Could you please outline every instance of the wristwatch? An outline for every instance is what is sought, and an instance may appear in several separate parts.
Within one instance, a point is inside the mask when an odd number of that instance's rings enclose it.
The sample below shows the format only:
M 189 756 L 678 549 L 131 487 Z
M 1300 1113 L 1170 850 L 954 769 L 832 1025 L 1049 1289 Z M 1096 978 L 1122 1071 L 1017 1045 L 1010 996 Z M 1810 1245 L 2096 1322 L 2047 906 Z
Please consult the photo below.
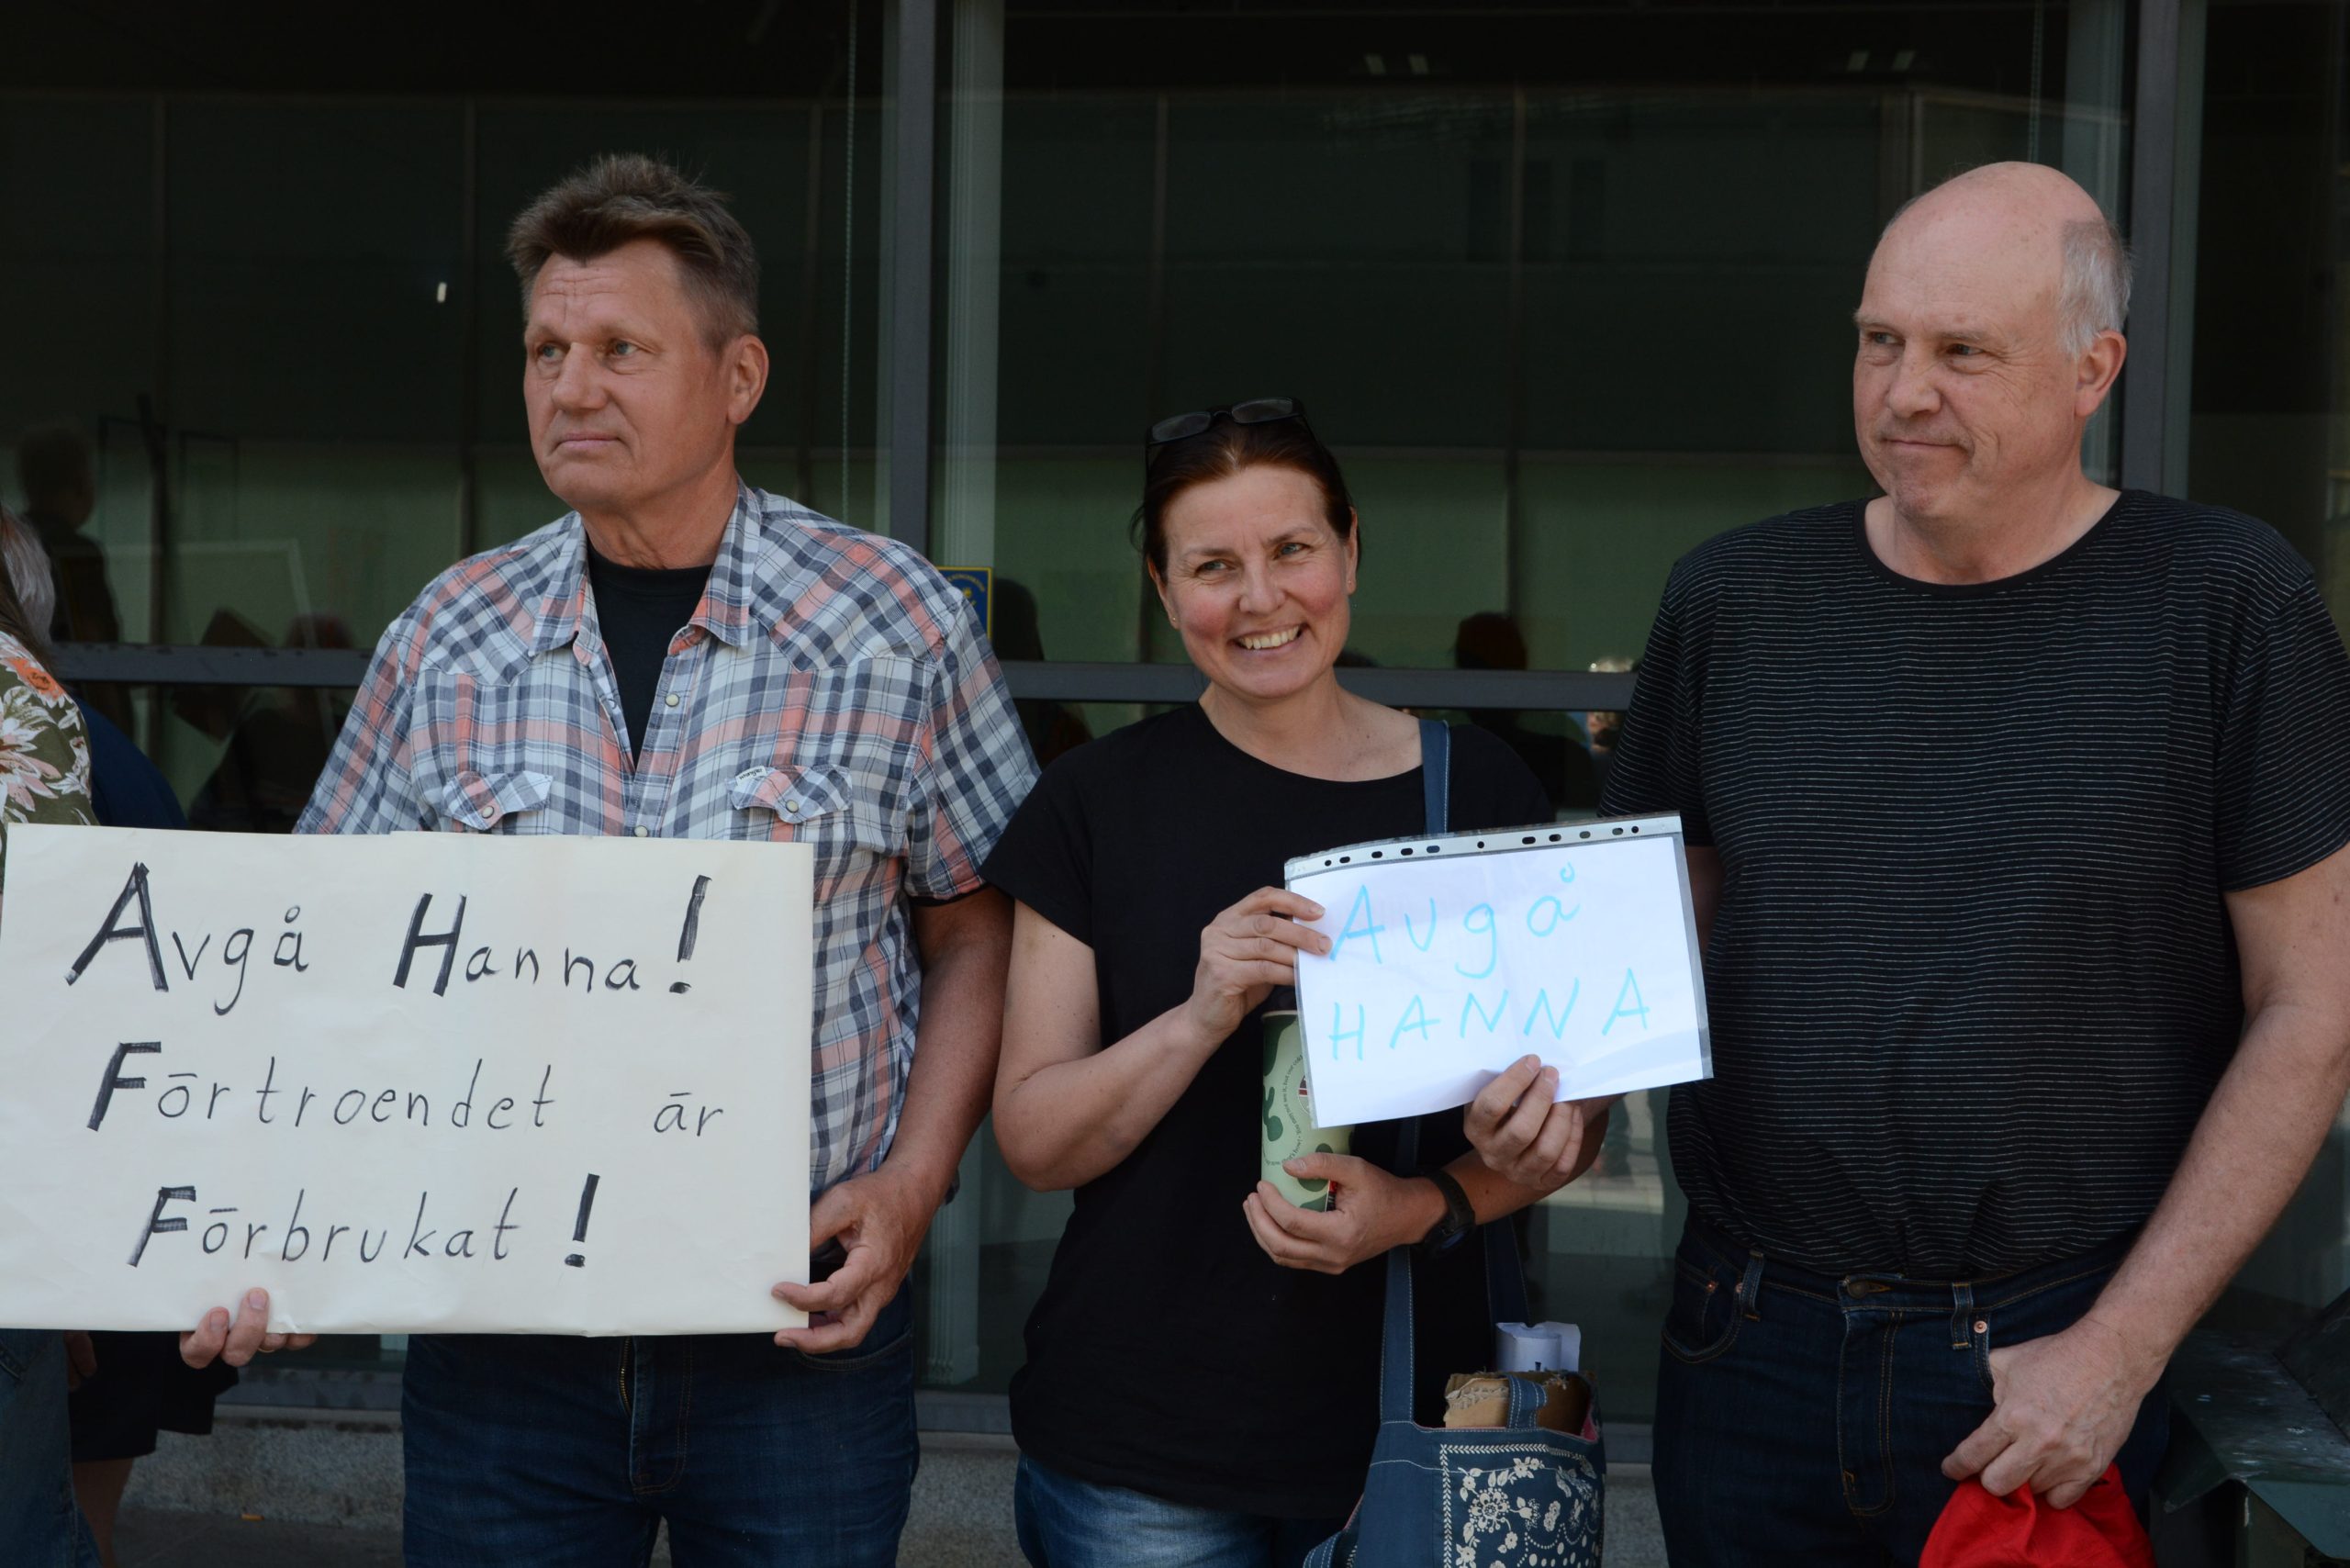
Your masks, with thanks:
M 1474 1209 L 1461 1185 L 1447 1170 L 1437 1168 L 1421 1171 L 1422 1176 L 1435 1184 L 1443 1197 L 1446 1206 L 1444 1215 L 1417 1244 L 1424 1253 L 1434 1254 L 1447 1249 L 1475 1226 Z

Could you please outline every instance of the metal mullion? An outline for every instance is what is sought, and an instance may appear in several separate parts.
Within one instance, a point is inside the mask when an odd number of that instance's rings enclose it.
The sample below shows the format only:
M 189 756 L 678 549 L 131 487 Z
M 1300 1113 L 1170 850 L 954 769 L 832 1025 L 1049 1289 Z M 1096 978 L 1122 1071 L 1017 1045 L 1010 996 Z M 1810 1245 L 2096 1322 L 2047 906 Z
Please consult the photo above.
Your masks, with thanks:
M 455 272 L 460 296 L 460 373 L 458 388 L 459 530 L 460 555 L 470 556 L 483 548 L 479 534 L 479 493 L 476 443 L 480 410 L 478 391 L 482 269 L 478 250 L 479 157 L 477 105 L 470 96 L 463 104 L 460 257 Z
M 928 553 L 933 469 L 931 433 L 935 102 L 938 38 L 935 0 L 897 0 L 896 38 L 890 304 L 889 374 L 890 445 L 890 535 L 919 550 Z
M 2141 0 L 2132 153 L 2130 234 L 2134 273 L 2123 396 L 2121 476 L 2126 487 L 2161 489 L 2166 449 L 2175 433 L 2167 430 L 2174 200 L 2173 184 L 2177 170 L 2179 0 Z

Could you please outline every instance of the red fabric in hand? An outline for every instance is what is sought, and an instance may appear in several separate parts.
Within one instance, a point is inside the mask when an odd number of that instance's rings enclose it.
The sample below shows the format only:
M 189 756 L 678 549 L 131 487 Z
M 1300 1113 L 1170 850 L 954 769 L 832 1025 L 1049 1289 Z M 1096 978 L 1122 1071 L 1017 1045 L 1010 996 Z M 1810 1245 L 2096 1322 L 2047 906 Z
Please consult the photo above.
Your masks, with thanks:
M 2110 1466 L 2073 1507 L 2059 1510 L 2026 1486 L 2005 1497 L 1992 1495 L 1975 1478 L 1965 1482 L 1952 1495 L 1928 1541 L 1919 1568 L 2156 1568 L 2151 1543 L 2130 1503 L 2116 1467 Z

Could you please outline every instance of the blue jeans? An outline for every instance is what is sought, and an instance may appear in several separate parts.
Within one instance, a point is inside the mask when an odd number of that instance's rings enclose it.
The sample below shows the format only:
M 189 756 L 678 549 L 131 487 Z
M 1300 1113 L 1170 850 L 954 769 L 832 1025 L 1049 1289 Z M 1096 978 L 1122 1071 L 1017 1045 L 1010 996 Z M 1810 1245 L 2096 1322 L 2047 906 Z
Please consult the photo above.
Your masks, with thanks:
M 99 1561 L 94 1539 L 75 1503 L 71 1482 L 63 1345 L 56 1330 L 0 1329 L 0 1561 L 17 1568 L 94 1568 Z
M 894 1562 L 917 1465 L 911 1299 L 901 1289 L 858 1348 L 812 1356 L 756 1335 L 576 1338 L 515 1336 L 420 1336 L 411 1340 L 404 1382 L 405 1556 L 409 1568 L 643 1568 L 664 1518 L 677 1568 L 886 1568 Z
M 1914 1563 L 1953 1489 L 1940 1464 L 1991 1412 L 1989 1351 L 2059 1332 L 2084 1316 L 2121 1260 L 2124 1246 L 1996 1280 L 1935 1283 L 1886 1275 L 1820 1276 L 1764 1258 L 1692 1215 L 1676 1256 L 1674 1291 L 1663 1333 L 1655 1433 L 1654 1484 L 1670 1561 L 1680 1567 L 1796 1562 L 1820 1565 Z M 2167 1435 L 2165 1397 L 2159 1388 L 2144 1401 L 2118 1462 L 2128 1494 L 2141 1512 Z
M 1014 1499 L 1019 1545 L 1033 1568 L 1296 1568 L 1312 1549 L 1344 1526 L 1344 1519 L 1295 1519 L 1237 1513 L 1186 1506 L 1125 1488 L 1086 1482 L 1040 1464 L 1024 1453 L 1018 1463 Z

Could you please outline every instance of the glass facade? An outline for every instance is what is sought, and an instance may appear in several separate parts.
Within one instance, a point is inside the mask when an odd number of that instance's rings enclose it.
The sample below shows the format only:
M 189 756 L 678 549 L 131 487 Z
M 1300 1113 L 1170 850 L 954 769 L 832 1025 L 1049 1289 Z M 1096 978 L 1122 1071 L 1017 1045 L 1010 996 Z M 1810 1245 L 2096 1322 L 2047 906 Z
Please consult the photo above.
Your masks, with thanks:
M 1127 722 L 1171 689 L 1146 666 L 1181 662 L 1126 538 L 1149 419 L 1264 394 L 1298 396 L 1348 469 L 1367 546 L 1352 651 L 1379 670 L 1553 671 L 1527 712 L 1450 706 L 1521 738 L 1570 815 L 1596 804 L 1579 678 L 1638 655 L 1669 564 L 1702 538 L 1774 510 L 1866 491 L 1849 421 L 1850 315 L 1874 235 L 1900 203 L 1952 171 L 1999 157 L 2064 167 L 2133 230 L 2145 283 L 2121 404 L 2090 431 L 2095 471 L 2253 511 L 2284 529 L 2350 615 L 2350 357 L 2338 284 L 2350 235 L 2349 4 L 2188 0 L 2157 34 L 2128 0 L 1919 5 L 1741 3 L 1097 6 L 1080 0 L 835 0 L 789 7 L 726 1 L 640 26 L 622 77 L 604 39 L 555 39 L 498 11 L 411 6 L 366 50 L 290 28 L 263 63 L 192 20 L 142 19 L 135 34 L 61 11 L 0 21 L 0 295 L 16 308 L 0 419 L 22 462 L 0 466 L 0 491 L 62 544 L 70 639 L 284 654 L 235 684 L 182 685 L 133 659 L 91 695 L 129 721 L 203 827 L 281 830 L 299 809 L 375 636 L 433 572 L 556 516 L 524 441 L 507 222 L 532 193 L 599 151 L 663 153 L 731 192 L 763 258 L 762 327 L 778 368 L 741 450 L 750 480 L 993 576 L 993 629 L 1040 752 Z M 1655 1094 L 1617 1114 L 1598 1168 L 1533 1217 L 1542 1311 L 1580 1320 L 1617 1421 L 1644 1421 L 1679 1203 Z M 933 1422 L 991 1427 L 1068 1203 L 1014 1183 L 983 1132 L 915 1275 Z M 2350 1286 L 2350 1131 L 2220 1310 L 2244 1322 L 2281 1322 Z M 342 1366 L 396 1363 L 397 1344 L 332 1346 Z
M 0 495 L 102 563 L 69 588 L 70 636 L 218 648 L 365 650 L 425 581 L 464 554 L 516 537 L 562 514 L 530 457 L 520 391 L 521 300 L 502 241 L 528 198 L 600 151 L 655 151 L 726 191 L 761 253 L 761 327 L 778 367 L 740 443 L 750 480 L 856 521 L 874 515 L 880 322 L 882 7 L 798 6 L 764 23 L 744 7 L 735 57 L 720 68 L 684 29 L 650 46 L 655 60 L 712 65 L 698 93 L 536 92 L 542 84 L 607 84 L 594 39 L 563 49 L 520 36 L 520 24 L 467 13 L 460 26 L 481 57 L 371 66 L 321 38 L 282 72 L 304 92 L 212 87 L 242 67 L 218 39 L 180 38 L 153 91 L 104 91 L 99 64 L 34 34 L 0 100 L 0 197 L 21 218 L 0 251 L 0 288 L 26 327 L 0 382 L 0 427 L 18 447 Z M 134 733 L 192 803 L 235 746 L 238 706 L 175 699 L 140 705 Z M 77 508 L 73 468 L 95 482 Z

